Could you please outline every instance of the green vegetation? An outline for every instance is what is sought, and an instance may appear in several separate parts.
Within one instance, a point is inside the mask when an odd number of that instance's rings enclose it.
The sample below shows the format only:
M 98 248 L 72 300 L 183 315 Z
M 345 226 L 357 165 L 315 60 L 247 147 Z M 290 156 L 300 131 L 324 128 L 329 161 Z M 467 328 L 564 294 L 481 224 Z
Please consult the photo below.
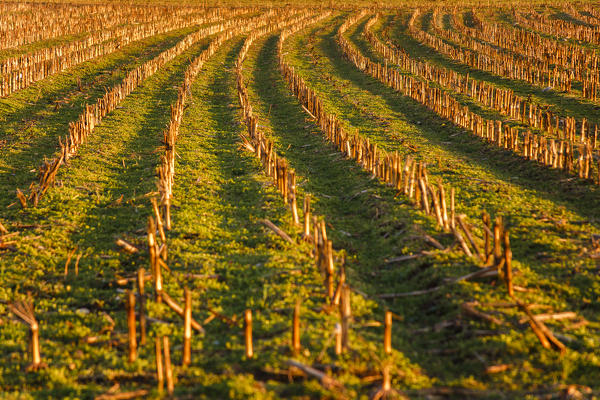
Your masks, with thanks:
M 59 149 L 58 138 L 68 134 L 68 123 L 77 119 L 87 104 L 91 104 L 104 95 L 105 91 L 121 81 L 129 71 L 174 45 L 186 35 L 198 28 L 187 28 L 133 43 L 110 55 L 84 63 L 63 73 L 52 76 L 5 99 L 0 99 L 0 122 L 2 126 L 0 133 L 0 182 L 0 207 L 5 208 L 15 201 L 14 193 L 17 188 L 26 189 L 35 178 L 37 170 L 44 157 L 50 157 Z
M 27 189 L 43 159 L 56 153 L 61 138 L 86 105 L 94 102 L 128 73 L 200 27 L 179 30 L 140 41 L 32 85 L 0 101 L 0 222 L 8 229 L 10 246 L 0 248 L 0 375 L 0 398 L 92 398 L 103 393 L 148 389 L 151 399 L 163 396 L 156 390 L 154 337 L 170 336 L 176 398 L 371 398 L 381 386 L 383 366 L 390 365 L 391 386 L 411 398 L 447 397 L 452 398 L 555 398 L 571 384 L 593 399 L 599 394 L 600 358 L 600 285 L 597 262 L 600 212 L 599 187 L 495 148 L 365 74 L 344 58 L 336 40 L 337 29 L 351 13 L 342 11 L 295 34 L 285 41 L 284 56 L 350 132 L 360 133 L 386 151 L 413 156 L 427 164 L 430 179 L 456 188 L 457 211 L 478 222 L 483 212 L 504 217 L 510 232 L 519 300 L 538 306 L 534 313 L 574 311 L 577 319 L 549 320 L 545 323 L 569 349 L 564 355 L 542 347 L 518 307 L 494 307 L 512 302 L 500 278 L 447 282 L 479 269 L 479 262 L 464 255 L 452 234 L 446 233 L 399 192 L 379 182 L 327 142 L 318 126 L 292 95 L 279 70 L 277 56 L 278 31 L 255 40 L 242 69 L 259 127 L 296 172 L 300 208 L 305 195 L 311 195 L 313 212 L 324 219 L 334 247 L 336 268 L 344 264 L 352 296 L 350 351 L 335 355 L 333 331 L 340 320 L 337 307 L 330 305 L 309 242 L 302 239 L 302 228 L 293 224 L 290 211 L 255 155 L 245 149 L 239 136 L 246 133 L 238 101 L 234 63 L 246 37 L 238 36 L 228 41 L 206 63 L 192 86 L 177 138 L 171 228 L 167 233 L 169 270 L 164 272 L 164 291 L 182 305 L 185 286 L 193 292 L 193 316 L 207 332 L 192 336 L 192 364 L 182 368 L 183 323 L 164 303 L 157 303 L 148 283 L 148 343 L 139 346 L 137 361 L 127 362 L 126 289 L 135 289 L 134 280 L 119 286 L 118 278 L 133 278 L 139 268 L 149 269 L 146 223 L 152 214 L 150 199 L 157 196 L 157 168 L 164 150 L 163 133 L 189 62 L 207 48 L 215 35 L 202 40 L 151 76 L 106 117 L 63 169 L 37 208 L 21 208 L 15 196 L 16 188 Z M 550 104 L 554 109 L 600 122 L 595 104 L 567 95 L 544 92 L 529 85 L 469 68 L 415 42 L 406 31 L 409 9 L 385 11 L 373 29 L 419 59 L 447 67 Z M 48 368 L 28 373 L 28 328 L 13 317 L 8 307 L 12 301 L 33 298 L 40 331 L 42 357 Z M 290 357 L 326 372 L 345 388 L 330 388 L 287 367 Z M 345 33 L 365 57 L 384 62 L 362 35 L 369 14 Z M 301 300 L 301 353 L 294 356 L 290 348 L 292 312 L 297 301 Z M 254 358 L 244 357 L 244 310 L 253 310 Z M 384 311 L 393 311 L 392 354 L 385 355 L 382 348 Z M 382 299 L 379 295 L 404 293 L 438 286 L 442 289 L 423 295 Z M 266 218 L 291 236 L 293 244 L 281 239 L 262 223 Z M 464 304 L 473 304 L 500 323 L 469 315 Z M 141 250 L 130 255 L 114 244 L 120 238 Z M 464 97 L 465 104 L 481 113 L 494 113 Z M 427 28 L 431 14 L 425 12 L 418 22 Z M 395 262 L 392 258 L 410 255 L 416 257 Z
M 105 347 L 79 344 L 87 336 L 96 335 L 107 322 L 104 313 L 111 315 L 117 324 L 114 330 L 121 331 L 126 321 L 113 312 L 123 313 L 123 300 L 113 288 L 116 274 L 124 274 L 140 265 L 145 265 L 146 256 L 130 257 L 121 255 L 114 244 L 116 238 L 123 237 L 139 245 L 145 240 L 138 230 L 143 229 L 149 210 L 147 193 L 154 191 L 154 170 L 157 165 L 162 130 L 169 117 L 169 106 L 177 97 L 176 86 L 181 80 L 189 57 L 199 54 L 209 41 L 204 41 L 179 57 L 155 75 L 123 103 L 121 108 L 107 117 L 78 155 L 58 176 L 60 186 L 51 190 L 40 207 L 22 210 L 11 207 L 2 217 L 8 229 L 22 232 L 18 237 L 18 251 L 5 253 L 0 260 L 3 285 L 2 300 L 21 298 L 30 291 L 36 300 L 36 313 L 40 320 L 43 357 L 51 367 L 37 375 L 25 375 L 20 371 L 25 364 L 25 331 L 22 325 L 4 323 L 2 331 L 3 352 L 14 362 L 2 365 L 2 388 L 7 392 L 27 390 L 32 396 L 88 396 L 98 392 L 101 384 L 115 375 L 127 376 L 138 369 L 127 365 L 118 348 L 109 353 Z M 77 277 L 72 270 L 64 279 L 64 267 L 68 255 L 75 247 L 82 255 Z M 14 201 L 14 185 L 12 190 L 3 191 L 3 204 Z M 104 365 L 102 370 L 95 370 L 96 365 Z
M 0 61 L 10 57 L 17 57 L 27 53 L 51 47 L 63 45 L 82 39 L 86 37 L 85 32 L 80 34 L 66 35 L 66 36 L 39 41 L 9 49 L 4 49 L 0 50 Z
M 582 247 L 592 251 L 592 235 L 599 229 L 593 222 L 597 214 L 596 188 L 572 182 L 565 175 L 536 166 L 484 144 L 469 133 L 456 129 L 410 99 L 406 99 L 361 73 L 344 60 L 335 42 L 335 33 L 343 17 L 339 17 L 336 22 L 327 21 L 292 39 L 294 64 L 313 87 L 318 89 L 329 109 L 386 150 L 406 153 L 412 146 L 428 161 L 431 176 L 439 176 L 456 188 L 459 210 L 476 219 L 483 210 L 508 217 L 514 254 L 520 272 L 519 281 L 533 289 L 523 296 L 530 302 L 545 304 L 557 310 L 582 310 L 582 314 L 593 321 L 598 309 L 595 299 L 598 283 L 594 276 L 598 266 L 582 252 Z M 402 307 L 400 313 L 419 327 L 405 333 L 410 340 L 410 351 L 418 354 L 420 366 L 447 384 L 492 388 L 497 384 L 534 388 L 539 381 L 568 382 L 572 379 L 583 384 L 594 385 L 591 371 L 598 371 L 599 364 L 593 348 L 598 324 L 572 332 L 578 350 L 561 359 L 550 353 L 531 355 L 530 350 L 537 340 L 530 331 L 491 331 L 489 336 L 479 337 L 472 332 L 488 325 L 465 321 L 449 328 L 460 331 L 454 335 L 444 332 L 413 338 L 414 331 L 427 330 L 437 321 L 454 321 L 460 302 L 472 300 L 485 304 L 505 299 L 503 291 L 475 283 L 467 283 L 458 291 L 449 287 L 447 292 L 419 299 L 396 300 L 392 307 Z M 452 269 L 436 260 L 417 263 L 411 268 L 404 266 L 391 277 L 387 274 L 380 277 L 382 285 L 378 291 L 400 292 L 435 286 L 435 282 L 419 274 L 427 273 L 438 277 L 463 275 L 454 260 Z M 473 351 L 492 364 L 515 363 L 520 366 L 502 374 L 481 377 L 481 361 Z M 352 29 L 348 35 L 365 51 L 367 44 Z M 428 353 L 432 345 L 442 347 L 443 353 Z M 424 318 L 423 313 L 429 307 L 433 310 L 429 318 Z M 451 368 L 460 359 L 462 369 Z M 389 282 L 398 282 L 391 291 Z

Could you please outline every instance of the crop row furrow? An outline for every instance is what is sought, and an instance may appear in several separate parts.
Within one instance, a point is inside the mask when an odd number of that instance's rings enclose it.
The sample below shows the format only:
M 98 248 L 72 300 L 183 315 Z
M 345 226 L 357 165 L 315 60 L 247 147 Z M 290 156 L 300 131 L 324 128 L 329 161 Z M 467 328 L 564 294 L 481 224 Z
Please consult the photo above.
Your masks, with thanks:
M 364 36 L 389 65 L 395 65 L 427 81 L 431 81 L 454 92 L 465 95 L 479 103 L 504 115 L 530 129 L 538 130 L 551 137 L 567 141 L 572 145 L 582 144 L 590 147 L 593 153 L 600 145 L 598 138 L 598 126 L 589 122 L 584 118 L 580 120 L 549 111 L 547 104 L 542 104 L 515 94 L 513 90 L 500 88 L 481 80 L 475 79 L 466 74 L 460 73 L 450 69 L 414 59 L 403 48 L 395 48 L 390 44 L 382 42 L 374 33 L 371 28 L 380 19 L 376 15 L 365 24 Z
M 520 25 L 530 28 L 543 33 L 564 38 L 574 39 L 580 41 L 595 44 L 600 44 L 600 26 L 593 26 L 577 25 L 565 20 L 553 18 L 545 13 L 539 13 L 533 10 L 526 12 L 520 11 L 514 11 L 513 16 Z M 593 11 L 597 16 L 597 11 Z
M 374 62 L 360 54 L 347 40 L 342 40 L 341 45 L 346 56 L 360 69 L 406 96 L 411 97 L 460 127 L 471 131 L 476 135 L 501 148 L 511 150 L 529 160 L 533 160 L 552 168 L 561 169 L 577 174 L 579 178 L 588 179 L 600 184 L 600 175 L 594 174 L 595 160 L 592 147 L 589 141 L 583 144 L 575 144 L 570 141 L 550 139 L 530 131 L 522 131 L 516 127 L 503 124 L 501 120 L 494 120 L 483 117 L 462 105 L 450 94 L 437 87 L 430 86 L 429 81 L 425 82 L 408 75 L 404 75 L 390 66 Z M 570 128 L 571 136 L 575 134 Z
M 502 218 L 496 219 L 494 229 L 496 233 L 494 237 L 495 251 L 493 255 L 488 245 L 482 255 L 473 238 L 468 223 L 455 216 L 455 203 L 454 188 L 446 189 L 440 180 L 435 184 L 429 180 L 425 163 L 418 162 L 409 155 L 403 161 L 397 152 L 390 155 L 379 149 L 366 138 L 356 132 L 353 136 L 345 131 L 337 116 L 324 111 L 323 102 L 285 60 L 283 53 L 283 43 L 291 32 L 283 32 L 278 45 L 278 54 L 280 69 L 291 90 L 308 112 L 316 120 L 327 139 L 331 142 L 346 156 L 355 160 L 366 170 L 386 184 L 390 185 L 407 196 L 419 207 L 434 218 L 440 228 L 453 233 L 465 254 L 472 257 L 471 247 L 481 262 L 491 263 L 501 269 L 500 264 L 510 271 L 512 258 L 507 231 L 502 228 Z M 365 16 L 366 10 L 350 17 L 340 26 L 337 36 L 341 46 L 348 48 L 352 45 L 342 36 L 346 29 Z M 470 239 L 470 247 L 460 230 Z M 488 221 L 488 231 L 493 228 Z M 486 243 L 488 235 L 484 234 Z M 508 283 L 509 291 L 510 287 L 513 283 Z M 503 245 L 505 250 L 501 255 Z M 351 54 L 345 53 L 351 58 Z
M 521 57 L 503 52 L 497 49 L 447 29 L 438 32 L 442 37 L 435 36 L 415 26 L 420 13 L 420 9 L 416 9 L 409 22 L 409 29 L 410 35 L 421 43 L 435 49 L 439 52 L 474 68 L 487 71 L 497 75 L 527 82 L 537 87 L 559 89 L 567 92 L 571 90 L 572 80 L 569 73 L 562 69 L 555 68 L 548 63 L 531 60 L 526 60 Z M 458 44 L 449 44 L 450 41 Z
M 225 12 L 218 10 L 207 14 L 203 14 L 195 18 L 186 18 L 176 21 L 161 21 L 140 25 L 118 27 L 112 30 L 105 30 L 99 31 L 94 35 L 83 40 L 52 48 L 43 49 L 30 54 L 0 61 L 0 97 L 5 97 L 17 91 L 28 87 L 32 84 L 84 62 L 105 55 L 112 53 L 121 47 L 134 41 L 138 41 L 148 37 L 191 26 L 212 23 L 217 23 L 241 14 L 237 9 L 232 12 Z
M 69 124 L 69 134 L 63 140 L 59 140 L 60 154 L 52 159 L 43 163 L 39 171 L 39 182 L 31 185 L 28 199 L 17 189 L 18 196 L 22 206 L 27 206 L 27 201 L 31 202 L 35 207 L 38 203 L 40 198 L 54 182 L 58 169 L 74 155 L 104 116 L 116 109 L 120 102 L 132 92 L 147 78 L 152 75 L 169 61 L 188 49 L 198 41 L 208 35 L 213 34 L 243 23 L 249 26 L 265 23 L 273 12 L 268 12 L 257 17 L 250 19 L 234 19 L 202 29 L 187 36 L 177 44 L 129 73 L 120 84 L 116 85 L 93 105 L 86 106 L 84 111 L 77 120 Z

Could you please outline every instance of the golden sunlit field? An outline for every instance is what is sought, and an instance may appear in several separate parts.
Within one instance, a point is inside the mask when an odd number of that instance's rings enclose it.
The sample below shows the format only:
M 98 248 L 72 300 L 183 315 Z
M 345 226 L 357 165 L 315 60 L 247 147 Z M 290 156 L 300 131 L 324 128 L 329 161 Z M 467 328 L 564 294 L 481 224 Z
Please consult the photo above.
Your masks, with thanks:
M 153 2 L 0 2 L 0 399 L 100 399 L 167 398 L 190 399 L 598 399 L 600 390 L 600 6 L 591 2 L 350 2 Z

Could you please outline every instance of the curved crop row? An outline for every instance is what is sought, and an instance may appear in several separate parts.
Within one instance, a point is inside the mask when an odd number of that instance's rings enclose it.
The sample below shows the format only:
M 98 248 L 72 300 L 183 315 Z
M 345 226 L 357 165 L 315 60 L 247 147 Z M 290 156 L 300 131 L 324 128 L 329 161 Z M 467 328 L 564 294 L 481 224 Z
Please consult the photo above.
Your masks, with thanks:
M 336 115 L 325 113 L 322 101 L 318 96 L 305 82 L 285 60 L 283 49 L 283 42 L 295 31 L 284 31 L 281 35 L 278 44 L 278 56 L 280 69 L 292 92 L 315 120 L 319 125 L 327 140 L 332 143 L 347 157 L 353 159 L 369 172 L 386 184 L 390 185 L 410 198 L 415 205 L 434 218 L 440 228 L 453 233 L 461 245 L 462 250 L 468 255 L 473 255 L 470 249 L 459 230 L 464 226 L 456 223 L 454 189 L 445 188 L 441 181 L 436 184 L 429 181 L 426 167 L 426 163 L 420 162 L 410 155 L 403 161 L 398 153 L 389 154 L 382 150 L 358 133 L 352 135 L 346 132 Z M 340 27 L 338 31 L 338 36 L 341 46 L 349 46 L 342 34 L 345 30 L 367 14 L 367 10 L 363 11 L 348 18 Z M 481 260 L 486 262 L 492 254 L 484 254 Z M 496 263 L 501 262 L 499 252 L 496 256 Z M 466 228 L 465 234 L 471 238 L 471 232 Z M 497 246 L 501 246 L 499 236 L 496 241 Z
M 539 61 L 561 66 L 566 69 L 574 71 L 574 78 L 579 80 L 587 74 L 597 74 L 600 66 L 600 58 L 594 51 L 572 43 L 565 43 L 545 37 L 536 32 L 527 30 L 517 26 L 504 25 L 496 22 L 491 22 L 474 14 L 478 21 L 475 27 L 469 27 L 458 21 L 458 15 L 452 13 L 453 27 L 466 36 L 478 39 Z M 440 28 L 436 26 L 436 32 Z
M 192 62 L 186 72 L 184 81 L 179 89 L 178 99 L 171 107 L 171 119 L 164 133 L 165 153 L 161 158 L 158 187 L 163 208 L 163 215 L 155 208 L 155 218 L 150 218 L 148 226 L 148 241 L 152 274 L 157 300 L 163 302 L 175 312 L 184 318 L 184 333 L 183 364 L 190 363 L 191 357 L 191 329 L 204 333 L 202 326 L 192 318 L 189 304 L 182 308 L 164 289 L 164 283 L 161 269 L 166 268 L 167 238 L 165 231 L 170 229 L 170 215 L 169 206 L 175 174 L 175 149 L 179 128 L 193 80 L 200 71 L 204 61 L 214 54 L 222 43 L 236 35 L 250 30 L 249 26 L 238 26 L 218 36 L 204 52 Z M 314 233 L 304 234 L 306 239 L 310 238 L 314 241 L 316 266 L 329 274 L 325 284 L 329 291 L 328 298 L 334 305 L 344 304 L 346 288 L 343 271 L 336 290 L 334 292 L 334 265 L 331 240 L 327 240 L 325 224 L 314 224 Z M 252 31 L 243 45 L 236 62 L 236 74 L 238 74 L 238 90 L 245 86 L 240 86 L 241 64 L 253 40 L 272 31 L 300 23 L 314 22 L 327 15 L 310 19 L 311 12 L 306 12 L 288 19 L 286 12 L 271 18 L 266 27 Z M 280 193 L 293 204 L 292 211 L 294 218 L 298 218 L 295 201 L 296 197 L 295 174 L 290 170 L 284 158 L 276 158 L 272 152 L 274 162 L 271 174 Z M 305 228 L 310 226 L 310 220 L 316 221 L 316 217 L 311 214 L 309 207 L 305 205 Z M 252 358 L 252 339 L 246 336 L 246 357 Z M 292 348 L 296 353 L 300 348 L 300 337 L 296 335 L 292 342 Z M 238 92 L 239 99 L 246 98 L 243 104 L 250 105 L 244 92 Z M 256 119 L 253 124 L 248 126 L 248 131 L 256 133 Z M 343 334 L 347 335 L 347 320 L 342 329 Z M 270 169 L 265 165 L 268 174 Z M 228 318 L 222 314 L 220 318 Z M 265 143 L 263 135 L 263 150 Z M 261 158 L 259 149 L 257 155 Z
M 160 21 L 164 15 L 185 19 L 192 14 L 199 12 L 205 12 L 205 8 L 162 6 L 141 6 L 133 5 L 46 3 L 19 3 L 3 2 L 0 6 L 0 13 L 9 17 L 0 19 L 0 49 L 7 49 L 36 42 L 68 35 L 75 35 L 87 32 L 100 32 L 104 30 L 111 30 L 125 24 L 140 23 L 147 21 Z
M 600 44 L 600 26 L 589 26 L 574 24 L 568 21 L 551 18 L 543 13 L 541 14 L 533 10 L 527 13 L 514 11 L 513 15 L 517 22 L 523 26 L 546 34 L 580 41 L 595 44 Z
M 159 259 L 166 259 L 167 249 L 167 242 L 163 227 L 167 230 L 171 230 L 171 214 L 170 210 L 173 185 L 175 177 L 175 165 L 176 143 L 186 103 L 193 83 L 205 63 L 221 46 L 225 42 L 235 36 L 252 30 L 266 23 L 271 24 L 274 19 L 285 17 L 285 12 L 281 15 L 269 13 L 243 24 L 233 22 L 228 29 L 217 36 L 202 53 L 191 62 L 185 72 L 184 79 L 178 91 L 178 97 L 175 103 L 170 106 L 171 114 L 168 124 L 163 133 L 165 152 L 161 157 L 161 161 L 158 171 L 158 185 L 162 214 L 155 208 L 155 220 L 151 218 L 148 227 L 148 240 L 151 269 L 155 286 L 157 298 L 163 298 L 167 304 L 176 310 L 178 305 L 173 306 L 174 302 L 163 290 L 161 272 L 164 262 Z M 156 229 L 159 231 L 162 243 L 158 242 Z M 199 326 L 198 330 L 203 330 Z
M 409 192 L 404 186 L 404 193 L 409 195 L 427 214 L 435 216 L 440 227 L 451 230 L 467 255 L 471 255 L 470 247 L 460 232 L 461 228 L 480 259 L 487 265 L 491 265 L 488 270 L 482 269 L 477 274 L 483 271 L 496 270 L 499 276 L 506 282 L 508 293 L 532 321 L 532 329 L 544 347 L 549 348 L 554 347 L 563 355 L 567 348 L 549 331 L 538 327 L 527 305 L 521 302 L 515 295 L 512 284 L 512 255 L 508 231 L 503 227 L 502 218 L 496 218 L 494 226 L 491 226 L 489 216 L 484 217 L 484 251 L 480 254 L 475 239 L 463 215 L 456 217 L 452 206 L 451 220 L 447 218 L 443 185 L 438 184 L 439 191 L 435 190 L 435 186 L 428 182 L 424 164 L 418 164 L 417 179 L 413 179 L 415 164 L 411 165 L 409 156 L 406 164 L 412 172 L 412 178 L 408 178 Z M 283 50 L 283 41 L 292 33 L 285 31 L 278 42 L 278 55 L 282 73 L 289 84 L 291 90 L 312 117 L 317 121 L 328 140 L 335 144 L 338 149 L 347 156 L 362 162 L 362 166 L 382 181 L 401 189 L 400 181 L 404 180 L 407 174 L 400 173 L 400 160 L 395 156 L 386 157 L 385 153 L 373 146 L 368 157 L 361 160 L 360 151 L 353 151 L 356 147 L 341 126 L 335 115 L 324 112 L 323 105 L 318 96 L 305 83 L 285 61 Z M 339 28 L 337 36 L 341 46 L 350 46 L 342 35 L 346 29 L 364 16 L 367 11 L 363 11 L 348 18 Z M 380 295 L 381 298 L 392 298 L 430 293 L 436 291 L 439 287 L 399 294 L 395 293 Z M 362 139 L 356 133 L 354 143 L 360 143 Z M 494 245 L 490 247 L 490 241 L 493 236 Z M 414 181 L 418 182 L 418 186 L 412 186 Z
M 248 51 L 253 42 L 260 37 L 283 28 L 293 31 L 315 23 L 329 16 L 330 11 L 317 16 L 307 13 L 290 21 L 283 21 L 277 24 L 272 24 L 249 35 L 240 50 L 235 65 L 238 97 L 242 111 L 243 120 L 247 128 L 249 139 L 244 138 L 246 148 L 252 151 L 261 162 L 267 176 L 272 177 L 274 184 L 291 210 L 293 220 L 295 224 L 301 224 L 297 208 L 296 177 L 295 171 L 289 167 L 288 161 L 283 157 L 277 155 L 272 141 L 259 131 L 259 120 L 253 113 L 242 71 L 244 61 Z M 319 218 L 310 212 L 310 200 L 305 197 L 304 216 L 304 237 L 314 243 L 316 264 L 319 270 L 326 272 L 326 280 L 329 298 L 333 300 L 334 293 L 333 289 L 334 271 L 332 245 L 327 239 L 324 222 L 319 225 L 315 222 Z M 311 234 L 311 216 L 313 222 L 315 235 Z M 340 286 L 345 282 L 341 281 Z
M 115 86 L 93 105 L 86 106 L 85 110 L 76 121 L 69 124 L 69 134 L 64 140 L 60 140 L 60 154 L 51 160 L 44 162 L 39 169 L 39 183 L 32 183 L 29 201 L 35 206 L 54 181 L 60 166 L 76 153 L 78 148 L 92 132 L 95 126 L 101 122 L 102 118 L 116 108 L 120 102 L 132 92 L 141 83 L 171 60 L 182 53 L 200 40 L 207 36 L 241 24 L 251 27 L 259 26 L 266 23 L 274 11 L 270 11 L 257 17 L 249 19 L 234 19 L 202 29 L 189 35 L 171 48 L 163 52 L 156 57 L 128 73 L 121 83 Z M 26 203 L 23 195 L 18 190 L 18 195 L 24 207 Z
M 460 22 L 456 14 L 452 14 L 453 27 L 461 33 L 455 34 L 448 30 L 442 29 L 436 26 L 436 31 L 443 37 L 451 37 L 455 43 L 460 43 L 468 47 L 474 42 L 473 38 L 479 40 L 480 45 L 489 48 L 497 48 L 502 52 L 508 54 L 512 53 L 526 61 L 530 61 L 545 71 L 548 76 L 555 75 L 557 69 L 567 74 L 572 82 L 581 82 L 581 96 L 596 102 L 598 92 L 600 88 L 599 73 L 600 60 L 595 53 L 581 46 L 571 44 L 567 45 L 560 42 L 542 37 L 539 33 L 528 31 L 522 28 L 511 27 L 505 28 L 497 24 L 491 25 L 473 14 L 478 22 L 476 28 L 470 28 Z M 563 85 L 567 92 L 571 90 L 571 82 Z
M 0 72 L 2 76 L 0 82 L 0 97 L 5 97 L 9 95 L 47 77 L 97 57 L 109 54 L 125 45 L 148 37 L 191 26 L 217 22 L 231 18 L 247 11 L 255 11 L 245 9 L 229 11 L 218 9 L 215 11 L 190 18 L 189 17 L 171 20 L 163 20 L 137 25 L 129 25 L 108 30 L 97 31 L 85 39 L 64 45 L 43 49 L 21 56 L 7 59 L 0 62 Z
M 499 88 L 484 81 L 478 80 L 466 75 L 447 68 L 420 61 L 412 58 L 405 52 L 382 42 L 373 32 L 371 28 L 377 21 L 378 16 L 374 16 L 365 24 L 364 35 L 367 40 L 389 65 L 397 65 L 402 69 L 422 78 L 426 81 L 431 81 L 443 87 L 467 96 L 481 104 L 501 113 L 515 121 L 519 121 L 533 129 L 541 130 L 550 137 L 568 142 L 571 146 L 583 145 L 589 148 L 593 154 L 598 154 L 598 126 L 590 123 L 584 118 L 579 121 L 574 117 L 565 117 L 551 111 L 544 105 L 535 103 L 531 100 L 517 95 L 512 90 Z
M 595 162 L 590 145 L 576 145 L 568 141 L 551 139 L 528 131 L 524 132 L 514 127 L 509 126 L 501 121 L 488 119 L 470 111 L 467 106 L 463 106 L 449 94 L 438 88 L 429 86 L 428 82 L 421 81 L 411 76 L 403 75 L 393 68 L 372 61 L 361 54 L 350 42 L 341 35 L 339 37 L 340 45 L 346 57 L 354 63 L 358 68 L 399 92 L 426 106 L 444 118 L 502 148 L 510 150 L 530 160 L 535 160 L 541 164 L 554 168 L 563 169 L 585 179 L 592 178 L 595 182 L 600 184 L 600 177 L 593 177 L 593 169 Z
M 572 80 L 569 73 L 562 69 L 558 69 L 546 63 L 526 59 L 511 54 L 507 54 L 497 49 L 448 30 L 443 30 L 443 38 L 462 44 L 464 48 L 448 44 L 442 39 L 415 27 L 414 23 L 421 10 L 416 9 L 409 25 L 409 33 L 418 41 L 453 59 L 475 68 L 487 71 L 497 75 L 527 82 L 533 85 L 544 88 L 549 87 L 554 88 L 558 87 L 564 91 L 570 91 Z

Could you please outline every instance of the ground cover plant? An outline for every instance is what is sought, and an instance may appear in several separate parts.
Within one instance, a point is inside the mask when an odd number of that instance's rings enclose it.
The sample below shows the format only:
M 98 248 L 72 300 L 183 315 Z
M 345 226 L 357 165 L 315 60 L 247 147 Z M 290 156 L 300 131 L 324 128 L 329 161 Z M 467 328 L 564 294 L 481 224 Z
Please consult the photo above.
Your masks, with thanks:
M 238 4 L 4 3 L 0 5 L 0 350 L 0 398 L 135 398 L 471 398 L 592 399 L 600 396 L 600 137 L 600 12 L 594 3 L 537 2 L 484 5 L 465 2 L 365 4 L 357 1 L 346 4 Z

